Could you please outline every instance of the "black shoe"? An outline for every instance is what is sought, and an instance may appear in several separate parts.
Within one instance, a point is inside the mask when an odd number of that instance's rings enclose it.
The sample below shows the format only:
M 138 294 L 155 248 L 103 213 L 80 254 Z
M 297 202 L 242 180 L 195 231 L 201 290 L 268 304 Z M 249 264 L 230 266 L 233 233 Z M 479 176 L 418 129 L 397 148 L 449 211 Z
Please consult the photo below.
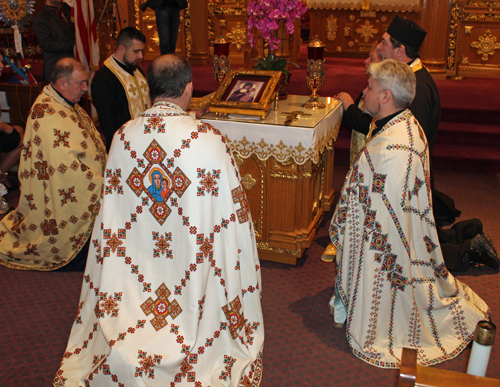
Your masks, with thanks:
M 481 232 L 478 239 L 480 239 L 494 255 L 498 257 L 498 254 L 496 249 L 490 236 L 484 232 Z
M 495 249 L 490 247 L 486 239 L 482 234 L 479 234 L 471 240 L 471 249 L 467 253 L 471 264 L 483 264 L 495 269 L 498 269 L 500 266 L 500 261 L 496 253 Z
M 480 233 L 475 236 L 471 241 L 471 248 L 482 252 L 485 252 L 492 255 L 498 259 L 498 255 L 496 250 L 491 239 L 488 235 L 484 233 Z

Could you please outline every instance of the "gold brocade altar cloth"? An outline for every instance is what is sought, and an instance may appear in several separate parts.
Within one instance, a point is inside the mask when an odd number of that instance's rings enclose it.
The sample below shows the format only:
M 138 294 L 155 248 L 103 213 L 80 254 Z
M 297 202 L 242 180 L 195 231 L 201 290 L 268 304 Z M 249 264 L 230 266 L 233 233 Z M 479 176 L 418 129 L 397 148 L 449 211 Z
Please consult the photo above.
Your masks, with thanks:
M 342 116 L 342 106 L 339 100 L 328 97 L 319 97 L 327 107 L 323 109 L 308 109 L 301 107 L 310 97 L 289 95 L 287 100 L 281 101 L 278 110 L 271 110 L 265 120 L 250 120 L 249 117 L 232 115 L 224 117 L 209 113 L 203 116 L 202 120 L 212 125 L 224 134 L 233 152 L 240 171 L 242 183 L 246 191 L 255 228 L 259 258 L 290 264 L 295 264 L 312 242 L 325 212 L 330 210 L 333 203 L 333 166 L 334 151 Z M 297 118 L 289 119 L 294 111 Z M 288 118 L 289 126 L 284 124 Z

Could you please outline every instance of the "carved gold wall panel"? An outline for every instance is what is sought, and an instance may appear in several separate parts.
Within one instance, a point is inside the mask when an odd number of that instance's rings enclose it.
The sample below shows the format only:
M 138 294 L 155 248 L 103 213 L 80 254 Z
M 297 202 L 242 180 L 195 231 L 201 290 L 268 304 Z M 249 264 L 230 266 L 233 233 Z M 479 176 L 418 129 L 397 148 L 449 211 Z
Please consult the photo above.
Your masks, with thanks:
M 340 7 L 328 8 L 324 5 L 323 8 L 313 8 L 309 10 L 311 19 L 310 26 L 310 36 L 318 35 L 319 39 L 326 45 L 325 54 L 364 57 L 374 43 L 378 43 L 386 29 L 394 17 L 398 14 L 403 17 L 407 18 L 419 23 L 420 15 L 418 11 L 405 12 L 401 10 L 391 9 L 375 10 L 377 9 L 364 10 L 360 8 L 352 7 Z M 310 3 L 321 7 L 322 2 Z M 373 6 L 375 2 L 370 2 Z
M 248 1 L 244 0 L 239 2 L 235 1 L 212 0 L 208 0 L 208 7 L 209 27 L 208 36 L 210 44 L 210 53 L 213 57 L 213 41 L 222 34 L 231 40 L 230 50 L 231 62 L 234 65 L 240 65 L 244 64 L 244 52 L 247 44 L 246 29 L 247 12 L 246 10 Z
M 448 50 L 448 75 L 457 75 L 475 77 L 500 78 L 500 1 L 475 1 L 453 0 L 451 7 L 451 20 Z

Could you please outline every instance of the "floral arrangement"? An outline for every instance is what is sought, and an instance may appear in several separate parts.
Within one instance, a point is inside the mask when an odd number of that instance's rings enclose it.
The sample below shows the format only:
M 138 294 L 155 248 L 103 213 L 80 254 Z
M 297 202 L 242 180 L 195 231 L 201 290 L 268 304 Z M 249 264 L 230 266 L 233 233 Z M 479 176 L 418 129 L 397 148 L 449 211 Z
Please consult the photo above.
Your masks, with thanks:
M 250 46 L 253 48 L 256 43 L 256 38 L 253 33 L 254 26 L 260 31 L 262 38 L 268 42 L 271 52 L 266 59 L 260 58 L 259 62 L 255 68 L 273 70 L 278 70 L 286 72 L 287 61 L 282 58 L 276 60 L 276 51 L 279 47 L 281 42 L 281 54 L 283 57 L 284 43 L 284 37 L 285 29 L 289 34 L 293 34 L 294 30 L 294 22 L 296 18 L 301 18 L 307 10 L 307 6 L 303 5 L 302 0 L 254 0 L 249 2 L 247 9 L 248 15 L 248 28 L 247 33 Z M 282 26 L 282 37 L 278 39 L 278 34 L 280 23 Z

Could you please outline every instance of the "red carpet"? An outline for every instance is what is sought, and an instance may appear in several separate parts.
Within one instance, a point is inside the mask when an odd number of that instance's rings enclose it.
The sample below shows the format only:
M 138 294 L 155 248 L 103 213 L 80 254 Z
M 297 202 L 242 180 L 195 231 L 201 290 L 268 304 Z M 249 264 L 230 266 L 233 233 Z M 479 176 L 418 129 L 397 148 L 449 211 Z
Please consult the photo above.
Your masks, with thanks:
M 327 214 L 313 244 L 296 267 L 262 261 L 263 295 L 263 306 L 266 334 L 264 354 L 264 372 L 261 387 L 356 386 L 396 386 L 398 371 L 380 369 L 365 363 L 352 355 L 347 343 L 344 329 L 334 329 L 327 303 L 333 291 L 334 265 L 322 262 L 320 256 L 328 241 L 327 232 L 331 214 Z M 28 272 L 13 270 L 0 266 L 0 327 L 1 387 L 49 387 L 63 354 L 78 304 L 82 274 L 63 272 Z M 462 212 L 461 220 L 476 217 L 481 219 L 497 247 L 500 247 L 500 225 L 497 217 L 500 206 L 500 174 L 436 172 L 436 184 L 439 189 L 451 195 Z M 486 267 L 477 267 L 457 276 L 470 286 L 488 303 L 493 313 L 493 322 L 500 322 L 500 273 Z M 466 371 L 470 351 L 468 348 L 460 355 L 435 367 L 462 372 Z M 500 379 L 500 346 L 496 342 L 492 351 L 487 376 Z M 346 165 L 336 165 L 335 190 L 339 191 L 347 169 Z

